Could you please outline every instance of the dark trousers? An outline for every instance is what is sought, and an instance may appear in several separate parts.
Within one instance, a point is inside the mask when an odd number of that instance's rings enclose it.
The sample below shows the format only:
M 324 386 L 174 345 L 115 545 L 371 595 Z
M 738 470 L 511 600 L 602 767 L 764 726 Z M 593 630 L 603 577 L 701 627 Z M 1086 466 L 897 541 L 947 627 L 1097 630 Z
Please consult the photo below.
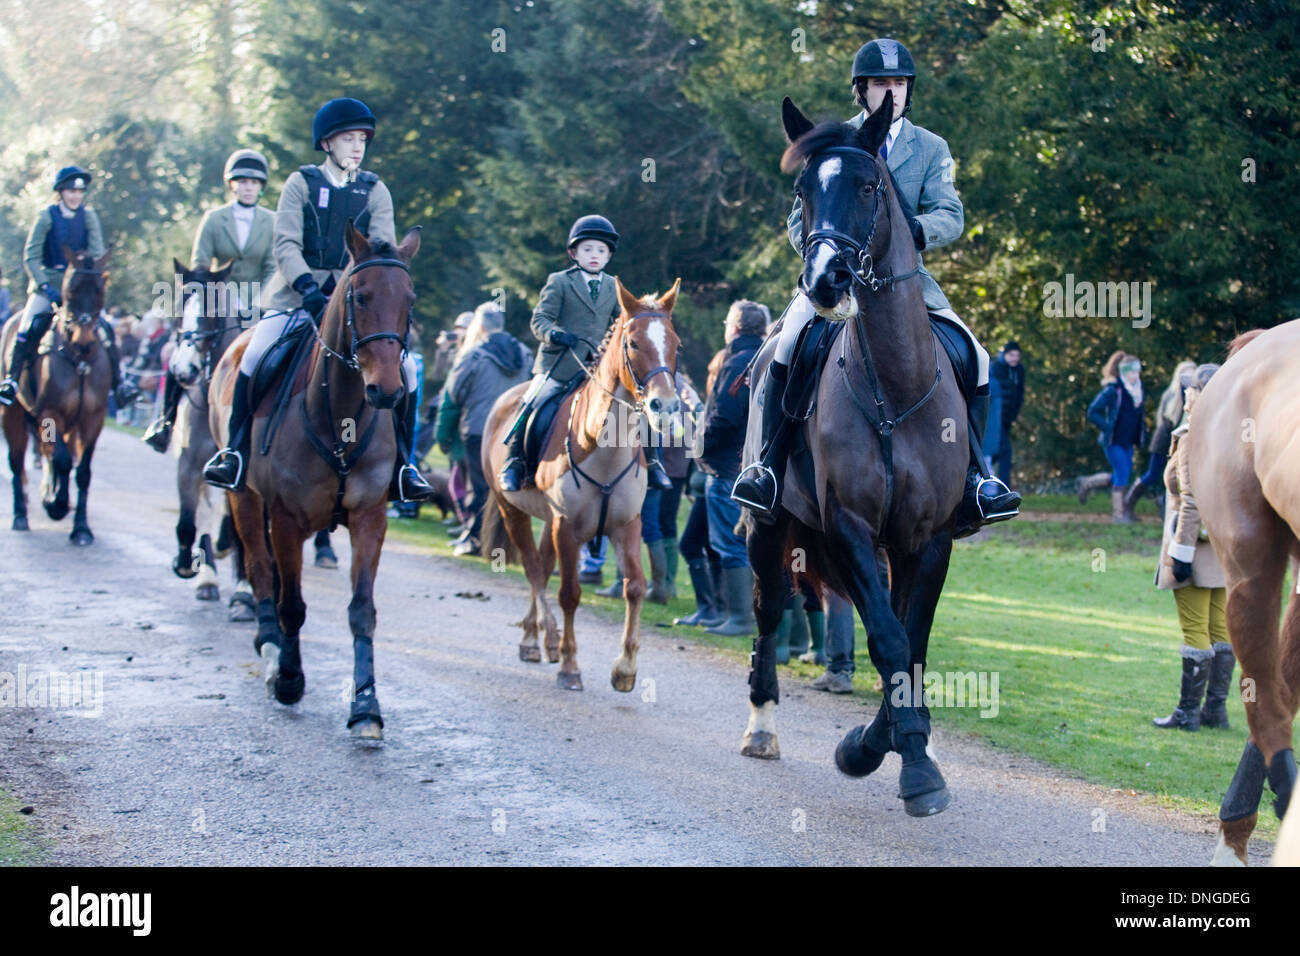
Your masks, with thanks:
M 466 461 L 472 493 L 471 497 L 466 506 L 472 515 L 470 534 L 476 538 L 480 538 L 483 513 L 483 508 L 489 493 L 489 487 L 482 470 L 481 457 L 482 435 L 470 435 L 464 441 L 466 452 Z
M 997 477 L 1010 488 L 1012 462 L 1012 444 L 1010 436 L 1010 425 L 1005 425 L 1000 432 L 998 450 L 994 457 Z
M 679 554 L 688 562 L 715 556 L 708 544 L 708 523 L 706 502 L 702 494 L 693 499 L 691 508 L 679 541 Z

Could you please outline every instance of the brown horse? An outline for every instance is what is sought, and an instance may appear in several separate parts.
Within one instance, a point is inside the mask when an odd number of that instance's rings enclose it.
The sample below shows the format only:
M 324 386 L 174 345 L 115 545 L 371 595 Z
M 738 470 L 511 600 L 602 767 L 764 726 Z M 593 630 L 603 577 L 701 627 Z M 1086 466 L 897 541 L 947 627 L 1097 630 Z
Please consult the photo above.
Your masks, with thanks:
M 679 278 L 665 295 L 636 298 L 615 280 L 622 313 L 609 330 L 595 370 L 577 391 L 563 399 L 536 474 L 536 484 L 516 492 L 502 492 L 497 477 L 506 457 L 505 435 L 515 420 L 528 384 L 518 385 L 503 394 L 491 409 L 484 435 L 482 462 L 491 490 L 484 517 L 483 556 L 521 558 L 532 591 L 530 610 L 521 623 L 525 635 L 519 646 L 520 660 L 539 662 L 538 628 L 545 627 L 547 661 L 561 663 L 556 682 L 565 689 L 582 690 L 573 618 L 580 601 L 578 558 L 580 545 L 603 533 L 614 544 L 624 576 L 625 618 L 621 653 L 613 667 L 611 682 L 616 691 L 629 692 L 635 687 L 640 614 L 646 586 L 641 560 L 641 510 L 647 488 L 640 427 L 642 415 L 659 435 L 669 435 L 682 407 L 674 385 L 679 341 L 670 318 L 680 284 Z M 561 569 L 559 600 L 564 616 L 563 637 L 558 636 L 545 591 L 558 556 Z M 533 538 L 530 516 L 544 520 L 540 552 Z
M 101 346 L 97 331 L 109 276 L 103 270 L 110 253 L 96 259 L 84 251 L 75 253 L 65 249 L 66 262 L 74 264 L 64 271 L 61 307 L 55 328 L 55 347 L 33 364 L 29 388 L 21 388 L 18 401 L 2 410 L 13 481 L 13 530 L 28 530 L 24 461 L 29 429 L 34 432 L 44 463 L 43 504 L 51 520 L 60 521 L 69 511 L 69 475 L 75 466 L 78 495 L 70 541 L 84 547 L 95 540 L 86 518 L 93 452 L 104 421 L 112 378 L 107 352 Z M 26 313 L 11 316 L 0 335 L 0 354 L 7 357 Z
M 302 543 L 335 519 L 348 527 L 352 550 L 352 598 L 347 612 L 354 639 L 354 677 L 348 726 L 357 738 L 381 740 L 383 721 L 375 690 L 373 648 L 376 619 L 373 590 L 387 525 L 386 509 L 397 439 L 392 410 L 408 390 L 401 369 L 414 294 L 408 266 L 420 246 L 418 227 L 409 231 L 398 247 L 368 240 L 349 224 L 345 241 L 351 258 L 343 279 L 324 312 L 312 353 L 304 363 L 309 372 L 295 386 L 268 454 L 259 453 L 274 411 L 270 396 L 255 410 L 246 489 L 230 495 L 233 512 L 257 606 L 258 630 L 254 645 L 265 661 L 268 692 L 284 705 L 298 702 L 306 689 L 298 640 L 306 609 L 301 593 Z M 211 428 L 224 445 L 236 373 L 251 331 L 240 336 L 221 358 L 209 392 Z M 273 603 L 277 571 L 280 602 Z M 269 521 L 270 552 L 266 542 Z
M 791 457 L 780 509 L 770 525 L 747 518 L 747 548 L 756 579 L 755 607 L 758 626 L 750 678 L 750 715 L 741 753 L 766 759 L 779 756 L 774 714 L 779 695 L 775 666 L 776 633 L 787 594 L 786 569 L 792 554 L 800 553 L 809 575 L 852 600 L 867 630 L 870 656 L 884 683 L 885 698 L 871 725 L 852 729 L 836 750 L 836 764 L 847 775 L 863 776 L 877 769 L 890 749 L 901 754 L 900 795 L 910 816 L 928 816 L 944 810 L 950 799 L 939 768 L 926 753 L 930 724 L 921 684 L 931 626 L 951 555 L 954 514 L 961 500 L 969 452 L 964 440 L 966 409 L 947 355 L 936 345 L 917 275 L 918 259 L 884 161 L 877 155 L 892 115 L 892 96 L 887 93 L 882 107 L 858 129 L 835 122 L 815 126 L 786 98 L 782 120 L 790 144 L 782 164 L 788 172 L 802 166 L 795 185 L 803 204 L 805 264 L 798 284 L 821 316 L 847 323 L 831 353 L 803 430 L 815 480 L 810 483 L 797 455 Z M 745 460 L 758 458 L 761 385 L 777 341 L 772 335 L 756 359 Z M 877 566 L 878 547 L 888 555 L 888 575 Z
M 1234 342 L 1230 356 L 1196 400 L 1184 442 L 1190 462 L 1190 476 L 1201 517 L 1226 576 L 1226 618 L 1233 650 L 1241 666 L 1241 685 L 1250 737 L 1220 809 L 1220 836 L 1213 862 L 1228 865 L 1247 862 L 1247 841 L 1254 828 L 1266 778 L 1275 795 L 1274 809 L 1283 818 L 1298 775 L 1292 747 L 1293 720 L 1300 704 L 1300 601 L 1290 596 L 1279 635 L 1278 620 L 1286 566 L 1300 558 L 1300 441 L 1295 424 L 1300 421 L 1300 320 L 1294 320 L 1259 334 L 1247 333 Z

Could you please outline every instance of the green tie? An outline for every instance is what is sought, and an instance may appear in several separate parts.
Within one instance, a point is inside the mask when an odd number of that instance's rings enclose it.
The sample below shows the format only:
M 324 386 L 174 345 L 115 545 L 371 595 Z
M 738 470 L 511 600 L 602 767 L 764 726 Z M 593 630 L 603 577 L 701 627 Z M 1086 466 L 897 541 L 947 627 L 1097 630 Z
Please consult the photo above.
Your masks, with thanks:
M 598 298 L 600 286 L 600 279 L 589 279 L 588 282 L 591 298 L 594 304 Z

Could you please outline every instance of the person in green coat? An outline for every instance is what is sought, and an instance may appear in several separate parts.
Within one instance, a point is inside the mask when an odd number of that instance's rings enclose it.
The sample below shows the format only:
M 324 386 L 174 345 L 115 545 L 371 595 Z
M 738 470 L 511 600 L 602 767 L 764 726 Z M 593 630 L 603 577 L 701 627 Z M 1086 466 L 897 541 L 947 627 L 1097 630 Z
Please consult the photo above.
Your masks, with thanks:
M 261 152 L 241 148 L 230 155 L 224 167 L 224 178 L 233 196 L 232 202 L 205 213 L 195 238 L 191 258 L 191 269 L 213 269 L 230 264 L 226 302 L 237 310 L 243 321 L 252 321 L 261 286 L 269 282 L 276 268 L 273 252 L 274 214 L 257 203 L 268 182 L 269 165 Z M 161 454 L 168 449 L 182 391 L 168 367 L 166 374 L 163 408 L 160 415 L 145 432 L 142 439 Z M 179 312 L 180 302 L 174 305 Z
M 541 344 L 533 368 L 533 382 L 526 395 L 515 424 L 507 440 L 510 452 L 498 478 L 504 491 L 521 491 L 527 477 L 524 447 L 526 417 L 556 396 L 589 363 L 620 310 L 613 279 L 603 272 L 617 247 L 619 236 L 612 223 L 601 215 L 586 215 L 576 220 L 568 233 L 567 256 L 575 263 L 568 269 L 548 275 L 531 319 L 531 330 Z M 672 486 L 656 456 L 648 455 L 647 477 L 651 487 Z
M 60 306 L 64 274 L 68 266 L 64 251 L 87 252 L 98 260 L 106 252 L 101 223 L 94 209 L 84 204 L 85 194 L 93 176 L 84 169 L 75 165 L 62 168 L 55 176 L 53 188 L 60 200 L 39 213 L 29 231 L 24 253 L 24 265 L 29 276 L 28 297 L 23 320 L 6 363 L 8 375 L 0 384 L 0 405 L 10 405 L 17 398 L 18 382 L 24 369 L 34 358 L 40 341 L 52 325 L 54 309 Z M 135 385 L 122 381 L 120 357 L 112 327 L 101 315 L 98 332 L 109 359 L 115 400 L 119 408 L 126 408 L 140 396 Z

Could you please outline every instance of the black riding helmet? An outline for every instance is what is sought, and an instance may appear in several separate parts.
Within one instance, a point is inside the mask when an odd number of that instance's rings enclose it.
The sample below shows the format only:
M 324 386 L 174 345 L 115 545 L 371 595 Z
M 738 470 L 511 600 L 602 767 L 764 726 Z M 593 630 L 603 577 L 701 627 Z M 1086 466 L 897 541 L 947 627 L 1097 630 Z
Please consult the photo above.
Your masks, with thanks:
M 316 149 L 323 150 L 322 141 L 342 132 L 353 130 L 361 130 L 370 133 L 368 139 L 373 138 L 376 127 L 376 120 L 370 109 L 362 101 L 352 98 L 337 98 L 324 103 L 316 113 L 313 124 L 313 141 Z
M 592 239 L 604 242 L 610 247 L 611 256 L 617 247 L 619 235 L 613 225 L 607 218 L 597 215 L 587 215 L 576 220 L 571 228 L 566 249 L 571 251 L 578 243 L 585 239 Z
M 864 44 L 854 57 L 851 81 L 856 93 L 859 80 L 874 77 L 904 77 L 908 79 L 907 90 L 907 100 L 903 113 L 904 117 L 911 108 L 913 87 L 916 74 L 913 58 L 905 46 L 897 41 L 886 38 L 879 38 Z M 865 91 L 859 97 L 860 104 L 865 109 Z
M 56 193 L 66 188 L 85 189 L 90 183 L 92 176 L 87 170 L 75 165 L 61 168 L 55 176 L 53 189 Z

